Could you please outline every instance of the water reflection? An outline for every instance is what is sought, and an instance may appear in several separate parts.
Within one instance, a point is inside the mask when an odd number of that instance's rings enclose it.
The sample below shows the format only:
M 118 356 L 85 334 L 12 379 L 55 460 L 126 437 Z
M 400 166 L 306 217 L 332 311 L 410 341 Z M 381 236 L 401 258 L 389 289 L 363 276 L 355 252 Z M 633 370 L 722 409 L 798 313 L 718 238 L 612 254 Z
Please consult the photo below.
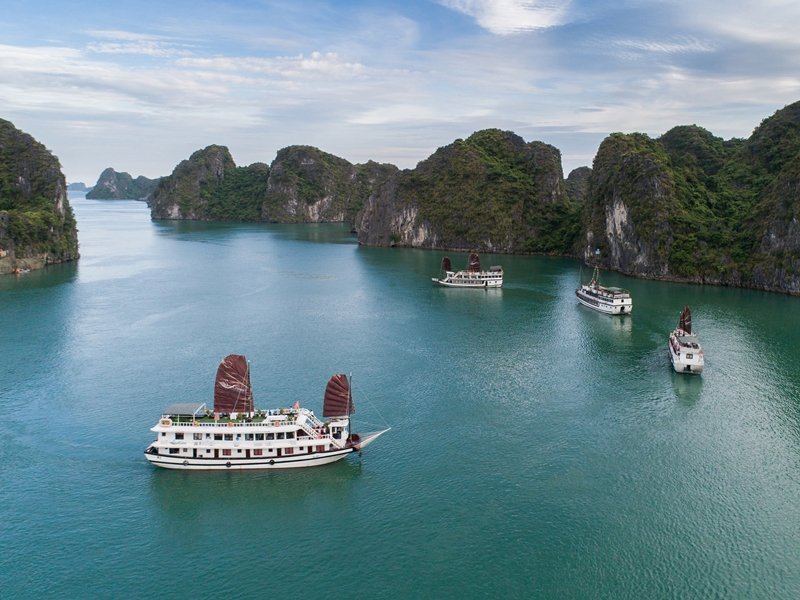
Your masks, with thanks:
M 350 496 L 353 484 L 362 476 L 362 466 L 360 457 L 349 457 L 332 464 L 308 468 L 279 470 L 227 471 L 187 471 L 153 468 L 149 478 L 150 493 L 155 504 L 162 512 L 165 519 L 188 519 L 215 512 L 221 513 L 235 511 L 250 512 L 254 515 L 290 505 L 302 504 L 312 496 L 323 496 L 337 502 Z
M 670 370 L 673 390 L 676 398 L 680 401 L 681 404 L 687 407 L 692 407 L 697 403 L 701 396 L 703 388 L 703 379 L 701 375 L 692 375 L 679 373 L 675 372 L 668 360 L 664 361 Z

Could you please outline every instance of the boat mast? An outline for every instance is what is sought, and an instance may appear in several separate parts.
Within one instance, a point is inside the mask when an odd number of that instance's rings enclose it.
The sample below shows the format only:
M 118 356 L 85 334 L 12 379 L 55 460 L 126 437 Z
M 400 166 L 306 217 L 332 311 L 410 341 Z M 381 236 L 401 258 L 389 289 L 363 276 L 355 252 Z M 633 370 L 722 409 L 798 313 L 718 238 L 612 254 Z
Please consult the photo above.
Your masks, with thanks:
M 349 378 L 348 392 L 347 411 L 347 419 L 348 439 L 352 435 L 350 423 L 350 418 L 352 402 L 352 373 L 350 373 Z

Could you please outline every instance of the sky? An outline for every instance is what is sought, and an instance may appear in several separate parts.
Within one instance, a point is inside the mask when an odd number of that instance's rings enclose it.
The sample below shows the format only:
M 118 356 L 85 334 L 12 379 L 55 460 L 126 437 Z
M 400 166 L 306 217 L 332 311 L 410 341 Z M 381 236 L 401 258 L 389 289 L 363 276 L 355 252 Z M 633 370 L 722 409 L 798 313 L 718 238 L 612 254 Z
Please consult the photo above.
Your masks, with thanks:
M 0 25 L 0 116 L 36 138 L 60 159 L 67 181 L 93 185 L 106 167 L 152 178 L 170 174 L 179 162 L 209 144 L 227 145 L 237 165 L 271 163 L 279 149 L 292 145 L 310 145 L 358 164 L 372 159 L 410 169 L 440 148 L 486 127 L 512 131 L 528 142 L 541 141 L 560 149 L 565 176 L 577 166 L 590 165 L 602 140 L 611 132 L 643 132 L 656 138 L 676 125 L 696 124 L 723 138 L 748 137 L 764 118 L 800 98 L 800 7 L 798 0 L 486 0 L 190 0 L 82 1 L 4 0 Z

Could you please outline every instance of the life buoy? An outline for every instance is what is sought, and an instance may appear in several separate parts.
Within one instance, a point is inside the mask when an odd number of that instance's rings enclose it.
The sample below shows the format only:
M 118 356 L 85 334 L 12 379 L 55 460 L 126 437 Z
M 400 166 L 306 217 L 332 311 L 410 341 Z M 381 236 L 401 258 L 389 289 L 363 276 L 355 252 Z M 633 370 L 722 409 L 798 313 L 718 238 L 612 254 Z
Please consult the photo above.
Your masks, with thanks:
M 234 423 L 230 421 L 226 424 L 230 427 L 231 427 L 235 424 Z
M 160 420 L 160 425 L 164 427 L 170 427 L 172 424 L 172 420 L 169 418 L 164 418 Z
M 188 460 L 184 460 L 183 462 L 183 466 L 188 466 L 189 464 Z
M 228 461 L 225 466 L 229 468 L 230 466 L 231 468 L 231 463 L 232 462 Z

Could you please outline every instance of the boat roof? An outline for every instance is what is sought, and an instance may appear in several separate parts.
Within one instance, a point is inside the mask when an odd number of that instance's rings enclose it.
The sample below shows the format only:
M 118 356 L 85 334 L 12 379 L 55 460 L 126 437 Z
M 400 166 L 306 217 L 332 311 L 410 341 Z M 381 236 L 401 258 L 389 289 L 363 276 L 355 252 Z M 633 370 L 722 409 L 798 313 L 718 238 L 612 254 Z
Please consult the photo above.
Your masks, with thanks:
M 608 286 L 610 287 L 605 287 L 604 289 L 610 292 L 617 293 L 630 293 L 626 289 L 618 287 Z
M 163 413 L 169 415 L 194 416 L 201 412 L 205 411 L 206 407 L 206 403 L 176 403 L 166 408 Z

